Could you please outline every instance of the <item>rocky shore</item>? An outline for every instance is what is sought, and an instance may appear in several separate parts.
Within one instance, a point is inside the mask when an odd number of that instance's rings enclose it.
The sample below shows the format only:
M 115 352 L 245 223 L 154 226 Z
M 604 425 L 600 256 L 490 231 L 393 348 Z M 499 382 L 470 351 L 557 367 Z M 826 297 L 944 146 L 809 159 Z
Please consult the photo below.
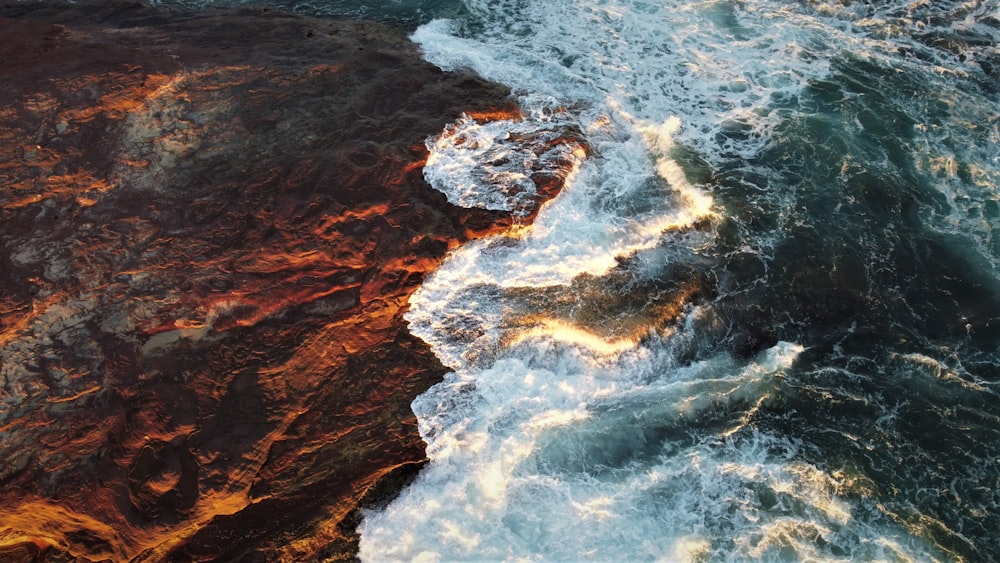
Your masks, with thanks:
M 449 251 L 464 241 L 508 228 L 516 220 L 506 213 L 455 208 L 423 181 L 424 141 L 465 112 L 483 119 L 518 118 L 506 89 L 466 73 L 445 73 L 425 62 L 400 31 L 372 22 L 311 19 L 263 9 L 181 12 L 113 1 L 62 3 L 0 2 L 0 367 L 0 561 L 314 561 L 352 558 L 358 505 L 390 497 L 426 458 L 409 402 L 444 374 L 444 368 L 404 326 L 408 297 Z M 560 188 L 550 171 L 537 177 L 545 198 Z

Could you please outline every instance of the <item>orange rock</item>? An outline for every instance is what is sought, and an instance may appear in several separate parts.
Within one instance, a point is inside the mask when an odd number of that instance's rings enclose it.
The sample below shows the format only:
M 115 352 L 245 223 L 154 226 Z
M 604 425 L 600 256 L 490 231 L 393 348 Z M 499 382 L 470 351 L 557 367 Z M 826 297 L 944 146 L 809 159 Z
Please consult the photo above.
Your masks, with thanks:
M 503 88 L 464 74 L 445 74 L 423 60 L 401 32 L 370 22 L 315 20 L 259 9 L 186 14 L 112 0 L 93 2 L 0 5 L 0 70 L 6 83 L 0 94 L 0 367 L 6 384 L 0 395 L 0 559 L 21 561 L 77 557 L 81 560 L 237 559 L 250 553 L 269 561 L 348 556 L 355 550 L 351 514 L 368 490 L 388 475 L 396 482 L 425 458 L 409 403 L 445 372 L 424 344 L 407 333 L 402 315 L 421 280 L 458 243 L 512 226 L 508 214 L 453 208 L 423 181 L 424 140 L 465 111 L 486 120 L 518 116 Z M 541 202 L 562 187 L 557 176 L 539 178 Z

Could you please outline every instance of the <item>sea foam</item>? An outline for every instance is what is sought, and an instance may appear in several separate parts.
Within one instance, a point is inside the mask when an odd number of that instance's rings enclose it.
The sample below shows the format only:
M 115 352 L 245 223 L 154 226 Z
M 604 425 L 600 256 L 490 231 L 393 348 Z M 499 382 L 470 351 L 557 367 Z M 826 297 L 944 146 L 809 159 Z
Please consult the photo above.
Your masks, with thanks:
M 758 427 L 754 422 L 787 387 L 803 347 L 784 341 L 746 360 L 722 352 L 686 363 L 676 351 L 695 338 L 710 305 L 686 308 L 688 322 L 650 326 L 639 338 L 619 339 L 545 316 L 545 311 L 509 296 L 536 290 L 581 307 L 597 297 L 572 285 L 584 275 L 598 279 L 624 269 L 638 281 L 657 269 L 636 267 L 676 255 L 695 256 L 716 237 L 711 225 L 725 215 L 706 180 L 690 177 L 692 165 L 761 177 L 757 191 L 774 209 L 774 229 L 746 239 L 742 252 L 768 254 L 795 223 L 796 189 L 770 190 L 785 176 L 754 161 L 780 137 L 789 117 L 815 111 L 804 92 L 834 75 L 843 46 L 874 60 L 895 57 L 886 27 L 876 34 L 860 14 L 837 14 L 837 4 L 796 7 L 777 2 L 652 2 L 619 0 L 597 3 L 469 0 L 467 20 L 430 22 L 413 35 L 428 60 L 445 69 L 467 68 L 511 86 L 523 107 L 540 114 L 558 104 L 586 135 L 593 151 L 557 197 L 542 209 L 531 228 L 512 236 L 476 241 L 457 250 L 411 299 L 410 327 L 453 372 L 413 403 L 431 462 L 414 483 L 384 510 L 368 512 L 360 527 L 362 559 L 645 560 L 926 559 L 938 556 L 924 539 L 909 532 L 889 509 L 865 499 L 864 477 L 849 467 L 834 469 L 803 461 L 806 444 L 791 435 Z M 481 156 L 431 142 L 430 180 L 460 205 L 504 207 L 503 195 L 467 173 Z M 488 147 L 504 136 L 503 127 L 477 130 Z

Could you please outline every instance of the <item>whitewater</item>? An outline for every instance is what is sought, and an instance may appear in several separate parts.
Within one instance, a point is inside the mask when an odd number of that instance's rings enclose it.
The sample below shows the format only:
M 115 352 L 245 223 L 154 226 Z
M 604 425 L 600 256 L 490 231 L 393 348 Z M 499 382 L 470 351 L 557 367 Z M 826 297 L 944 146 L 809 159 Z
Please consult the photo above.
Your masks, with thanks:
M 994 69 L 1000 25 L 996 2 L 653 2 L 637 0 L 550 2 L 467 0 L 463 17 L 429 21 L 412 33 L 428 60 L 445 69 L 468 68 L 511 87 L 527 114 L 524 121 L 483 126 L 464 120 L 460 144 L 452 134 L 429 140 L 428 180 L 458 205 L 504 208 L 503 185 L 524 179 L 516 170 L 490 170 L 491 160 L 529 161 L 500 144 L 519 128 L 545 128 L 555 121 L 579 125 L 594 150 L 529 229 L 463 246 L 431 277 L 410 302 L 409 325 L 453 372 L 413 404 L 431 460 L 413 484 L 385 509 L 367 512 L 360 527 L 362 560 L 920 560 L 987 559 L 1000 554 L 995 539 L 998 476 L 995 318 L 997 289 L 998 109 Z M 932 241 L 918 258 L 976 268 L 947 275 L 975 277 L 980 302 L 922 310 L 918 300 L 941 300 L 933 268 L 902 255 L 916 233 Z M 913 428 L 928 412 L 961 427 L 963 456 L 938 445 L 933 428 Z

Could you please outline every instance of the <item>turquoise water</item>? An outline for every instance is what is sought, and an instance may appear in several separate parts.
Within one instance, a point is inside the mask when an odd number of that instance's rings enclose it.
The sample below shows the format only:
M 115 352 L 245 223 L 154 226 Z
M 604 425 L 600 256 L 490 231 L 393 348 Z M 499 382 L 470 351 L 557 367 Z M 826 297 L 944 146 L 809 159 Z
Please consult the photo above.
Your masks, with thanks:
M 413 403 L 432 461 L 412 486 L 384 510 L 367 513 L 361 527 L 361 558 L 440 560 L 1000 560 L 1000 50 L 1000 1 L 815 1 L 473 0 L 452 3 L 297 2 L 297 10 L 391 19 L 411 28 L 427 59 L 443 68 L 469 67 L 512 88 L 529 114 L 524 122 L 481 127 L 465 120 L 429 143 L 427 179 L 459 205 L 503 207 L 502 186 L 519 181 L 518 170 L 490 168 L 503 155 L 534 166 L 508 142 L 518 130 L 570 123 L 585 132 L 594 153 L 581 161 L 568 186 L 524 233 L 470 244 L 454 253 L 413 298 L 408 321 L 454 373 Z

